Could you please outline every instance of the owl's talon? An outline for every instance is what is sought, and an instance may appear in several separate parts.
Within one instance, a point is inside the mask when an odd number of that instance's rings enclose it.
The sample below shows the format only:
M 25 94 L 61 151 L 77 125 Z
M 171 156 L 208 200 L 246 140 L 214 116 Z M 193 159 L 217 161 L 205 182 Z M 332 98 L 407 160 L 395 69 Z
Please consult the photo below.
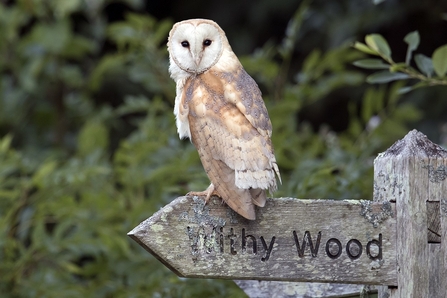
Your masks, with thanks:
M 206 190 L 202 191 L 195 192 L 195 191 L 188 192 L 186 195 L 189 196 L 197 196 L 204 197 L 205 195 L 205 204 L 208 203 L 209 199 L 214 195 L 214 196 L 218 196 L 220 197 L 218 193 L 215 189 L 213 184 L 211 184 Z

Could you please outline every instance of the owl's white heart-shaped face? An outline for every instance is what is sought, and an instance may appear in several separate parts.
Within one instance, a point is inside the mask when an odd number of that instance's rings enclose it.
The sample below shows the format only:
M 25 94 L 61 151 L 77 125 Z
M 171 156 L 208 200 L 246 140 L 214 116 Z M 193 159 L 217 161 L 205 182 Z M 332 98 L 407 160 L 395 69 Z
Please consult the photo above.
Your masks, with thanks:
M 224 33 L 215 23 L 207 20 L 191 20 L 177 23 L 170 33 L 168 47 L 171 58 L 178 67 L 184 71 L 195 74 L 203 73 L 217 63 L 222 54 Z

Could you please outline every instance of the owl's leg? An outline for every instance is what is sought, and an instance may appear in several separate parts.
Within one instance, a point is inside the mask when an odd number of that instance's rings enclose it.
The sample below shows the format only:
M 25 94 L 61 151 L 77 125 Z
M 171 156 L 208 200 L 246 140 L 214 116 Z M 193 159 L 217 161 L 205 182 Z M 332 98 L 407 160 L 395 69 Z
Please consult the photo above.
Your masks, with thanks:
M 207 203 L 211 197 L 211 196 L 215 195 L 220 197 L 213 184 L 209 184 L 211 185 L 204 191 L 196 192 L 192 191 L 187 193 L 187 196 L 205 196 L 205 203 Z

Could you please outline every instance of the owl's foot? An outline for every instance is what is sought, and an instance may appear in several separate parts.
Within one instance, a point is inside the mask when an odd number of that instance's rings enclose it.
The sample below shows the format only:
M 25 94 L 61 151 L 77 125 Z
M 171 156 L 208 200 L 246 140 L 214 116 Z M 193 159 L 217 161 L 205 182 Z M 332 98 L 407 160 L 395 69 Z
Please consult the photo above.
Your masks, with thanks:
M 187 193 L 186 195 L 189 196 L 205 196 L 205 205 L 213 195 L 218 196 L 220 197 L 213 184 L 209 184 L 211 185 L 204 191 L 196 192 L 192 191 Z

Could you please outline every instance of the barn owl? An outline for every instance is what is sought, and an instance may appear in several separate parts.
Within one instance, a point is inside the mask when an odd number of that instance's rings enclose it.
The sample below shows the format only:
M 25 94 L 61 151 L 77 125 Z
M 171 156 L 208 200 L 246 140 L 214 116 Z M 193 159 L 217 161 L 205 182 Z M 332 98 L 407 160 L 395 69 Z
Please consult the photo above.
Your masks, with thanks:
M 256 219 L 255 205 L 263 207 L 266 201 L 266 190 L 273 192 L 277 189 L 276 176 L 281 180 L 271 141 L 272 127 L 270 119 L 257 84 L 246 72 L 231 48 L 224 32 L 214 21 L 203 19 L 190 19 L 175 24 L 169 33 L 168 46 L 170 64 L 169 69 L 170 75 L 176 83 L 176 94 L 174 112 L 179 138 L 189 138 L 197 149 L 203 166 L 211 182 L 210 186 L 204 192 L 192 192 L 188 194 L 206 196 L 205 202 L 213 195 L 221 197 L 229 207 L 246 218 L 252 220 Z

